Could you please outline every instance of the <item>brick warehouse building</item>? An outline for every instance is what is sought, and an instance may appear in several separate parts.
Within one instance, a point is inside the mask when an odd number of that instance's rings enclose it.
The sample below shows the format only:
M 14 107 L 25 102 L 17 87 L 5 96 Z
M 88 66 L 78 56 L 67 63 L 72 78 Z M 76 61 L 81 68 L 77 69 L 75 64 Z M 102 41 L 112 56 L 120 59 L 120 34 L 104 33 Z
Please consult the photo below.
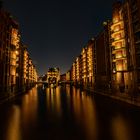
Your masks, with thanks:
M 2 4 L 0 2 L 0 100 L 6 98 L 11 97 L 17 94 L 18 93 L 24 92 L 26 90 L 32 87 L 37 80 L 37 72 L 35 67 L 32 62 L 31 57 L 30 59 L 28 51 L 21 42 L 21 38 L 19 30 L 19 25 L 16 20 L 12 17 L 10 13 L 6 11 L 2 8 Z

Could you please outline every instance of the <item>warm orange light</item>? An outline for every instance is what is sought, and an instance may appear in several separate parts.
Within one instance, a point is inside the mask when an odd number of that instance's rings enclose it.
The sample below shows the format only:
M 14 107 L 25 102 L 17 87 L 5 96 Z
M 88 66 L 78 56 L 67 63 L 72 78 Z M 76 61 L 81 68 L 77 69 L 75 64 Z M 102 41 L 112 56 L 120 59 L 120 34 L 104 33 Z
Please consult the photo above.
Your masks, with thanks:
M 11 38 L 11 44 L 15 46 L 18 46 L 19 41 L 18 30 L 14 28 L 13 27 L 12 31 L 11 35 L 12 33 Z
M 20 53 L 17 51 L 15 51 L 16 55 L 18 55 Z
M 16 59 L 16 54 L 15 53 L 11 51 L 11 57 L 12 59 Z
M 118 16 L 114 16 L 113 19 L 113 23 L 117 23 L 119 21 L 119 17 Z

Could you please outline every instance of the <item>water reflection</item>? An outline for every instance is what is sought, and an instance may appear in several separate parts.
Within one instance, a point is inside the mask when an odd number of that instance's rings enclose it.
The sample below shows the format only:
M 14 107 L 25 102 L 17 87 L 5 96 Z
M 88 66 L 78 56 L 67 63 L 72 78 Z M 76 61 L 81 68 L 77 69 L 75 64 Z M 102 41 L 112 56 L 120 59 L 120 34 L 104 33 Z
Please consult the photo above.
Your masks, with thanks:
M 38 111 L 37 112 L 38 108 L 38 100 L 37 89 L 36 87 L 34 88 L 28 92 L 28 93 L 23 96 L 22 100 L 22 104 L 21 108 L 22 112 L 22 115 L 24 126 L 27 126 L 36 120 Z
M 60 117 L 62 112 L 61 107 L 61 100 L 60 91 L 60 87 L 55 87 L 57 88 L 47 88 L 46 91 L 46 97 L 47 109 L 49 112 L 53 112 L 54 113 L 59 117 Z
M 83 128 L 86 133 L 86 139 L 89 140 L 96 140 L 97 138 L 97 134 L 98 130 L 96 129 L 98 129 L 97 124 L 96 109 L 94 101 L 92 98 L 82 91 L 79 90 L 81 89 L 77 89 L 73 88 L 72 91 L 73 89 L 73 95 L 72 97 L 73 101 L 74 113 L 76 120 L 80 126 L 81 127 Z
M 130 128 L 132 127 L 129 126 L 129 122 L 128 122 L 121 116 L 120 115 L 116 116 L 116 117 L 112 119 L 112 132 L 114 140 L 132 140 L 131 132 Z
M 16 100 L 12 105 L 10 110 L 10 115 L 7 121 L 7 129 L 4 140 L 19 140 L 23 139 L 27 134 L 28 136 L 29 131 L 31 132 L 30 128 L 31 130 L 33 126 L 36 122 L 37 114 L 37 108 L 38 104 L 37 99 L 37 88 L 35 87 L 27 93 L 22 97 L 22 100 Z M 24 136 L 22 136 L 22 132 L 24 129 Z
M 97 125 L 96 112 L 94 100 L 89 96 L 85 93 L 79 89 L 73 88 L 69 86 L 64 86 L 62 87 L 57 87 L 56 89 L 52 88 L 47 88 L 46 91 L 46 100 L 47 110 L 49 113 L 50 114 L 54 115 L 55 113 L 55 119 L 59 117 L 60 120 L 63 121 L 66 119 L 65 125 L 68 123 L 68 125 L 70 125 L 69 123 L 73 124 L 73 126 L 74 127 L 78 127 L 80 132 L 84 132 L 85 133 L 84 136 L 87 140 L 96 140 L 97 138 L 97 129 L 98 129 Z M 73 122 L 68 122 L 70 120 L 73 120 Z M 74 122 L 77 124 L 74 124 L 72 123 Z M 62 122 L 61 124 L 63 124 Z M 68 115 L 70 116 L 67 116 Z
M 10 114 L 12 114 L 9 118 L 7 126 L 6 136 L 6 140 L 21 140 L 21 131 L 19 130 L 21 130 L 20 126 L 20 122 L 21 112 L 18 106 L 14 105 L 11 110 Z
M 140 139 L 138 130 L 140 130 L 139 120 L 140 114 L 140 109 L 130 108 L 114 101 L 103 97 L 95 96 L 91 95 L 86 92 L 76 88 L 68 86 L 63 86 L 61 87 L 53 88 L 49 88 L 43 89 L 39 87 L 35 87 L 27 93 L 22 96 L 18 97 L 15 101 L 9 103 L 8 102 L 6 106 L 0 107 L 0 111 L 2 112 L 0 116 L 0 140 L 32 140 L 30 139 L 39 140 L 45 140 L 43 139 L 52 140 L 60 139 L 63 140 L 101 140 L 105 139 L 112 140 L 136 140 Z M 131 112 L 135 109 L 135 112 Z M 134 134 L 136 135 L 134 138 Z

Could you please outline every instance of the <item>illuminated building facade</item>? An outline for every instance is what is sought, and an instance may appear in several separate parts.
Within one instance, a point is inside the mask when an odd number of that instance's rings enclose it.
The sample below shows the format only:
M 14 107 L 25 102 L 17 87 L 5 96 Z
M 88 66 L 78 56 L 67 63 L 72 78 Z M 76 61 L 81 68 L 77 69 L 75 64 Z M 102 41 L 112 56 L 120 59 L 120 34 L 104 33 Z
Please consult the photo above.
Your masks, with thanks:
M 32 83 L 33 77 L 33 64 L 31 58 L 29 58 L 29 62 L 28 66 L 29 64 L 28 69 L 29 67 L 28 71 L 29 69 L 28 74 L 28 86 L 30 87 Z
M 94 39 L 90 40 L 82 50 L 81 54 L 76 58 L 72 66 L 72 70 L 71 70 L 72 75 L 71 79 L 72 79 L 75 85 L 81 85 L 85 87 L 89 87 L 93 86 L 94 79 L 93 72 L 93 51 Z
M 7 98 L 13 96 L 17 93 L 20 93 L 24 91 L 25 90 L 22 90 L 24 83 L 23 84 L 24 77 L 26 80 L 28 74 L 31 73 L 29 76 L 30 79 L 34 74 L 34 81 L 34 83 L 37 78 L 37 74 L 35 68 L 34 66 L 34 69 L 31 65 L 31 68 L 29 67 L 27 58 L 25 57 L 28 57 L 27 49 L 26 51 L 21 43 L 20 38 L 19 27 L 18 23 L 14 20 L 10 14 L 1 7 L 0 8 L 0 99 Z M 27 68 L 31 70 L 29 72 L 27 69 Z M 32 82 L 33 82 L 33 81 L 29 81 Z
M 19 45 L 20 39 L 18 25 L 16 25 L 15 22 L 11 30 L 11 42 L 10 46 L 11 46 L 10 50 L 10 54 L 9 57 L 10 55 L 9 61 L 10 59 L 10 78 L 9 76 L 10 80 L 10 93 L 15 93 L 17 89 L 16 84 L 18 81 L 19 75 L 18 71 L 19 67 Z
M 71 70 L 71 78 L 73 81 L 75 85 L 76 83 L 76 66 L 75 62 L 73 62 Z
M 17 88 L 16 87 L 16 82 L 18 79 L 19 74 L 18 71 L 19 64 L 18 66 L 19 58 L 19 45 L 20 39 L 18 23 L 12 18 L 10 14 L 2 9 L 0 9 L 0 28 L 1 26 L 0 35 L 0 47 L 1 61 L 0 59 L 1 66 L 1 70 L 0 75 L 1 79 L 0 82 L 1 80 L 0 86 L 1 84 L 1 93 L 7 93 L 7 95 L 5 94 L 4 96 L 9 96 L 9 94 L 16 92 Z
M 140 48 L 139 50 L 140 42 L 140 0 L 127 0 L 123 3 L 118 2 L 114 4 L 113 9 L 112 25 L 111 28 L 112 36 L 111 34 L 112 40 L 112 65 L 113 81 L 112 83 L 116 89 L 121 89 L 126 93 L 138 93 L 140 89 Z
M 75 75 L 76 79 L 75 77 L 76 81 L 76 85 L 77 83 L 79 86 L 80 82 L 80 57 L 77 57 L 75 61 Z
M 28 67 L 29 63 L 28 65 L 29 61 L 29 54 L 26 47 L 24 45 L 23 52 L 23 83 L 22 83 L 25 91 L 28 84 L 28 70 L 29 72 Z
M 88 42 L 87 47 L 87 86 L 92 87 L 93 86 L 95 77 L 94 78 L 93 72 L 94 74 L 94 68 L 93 70 L 94 64 L 93 58 L 94 54 L 93 56 L 94 44 L 94 39 L 92 39 Z
M 93 50 L 94 40 L 95 39 L 91 40 L 87 43 L 86 47 L 82 49 L 81 56 L 81 63 L 80 67 L 81 73 L 81 80 L 80 80 L 83 85 L 86 86 L 92 86 L 94 81 L 93 70 Z
M 125 31 L 125 27 L 124 29 L 125 24 L 124 19 L 123 8 L 121 2 L 118 2 L 114 4 L 113 9 L 112 23 L 111 28 L 111 35 L 112 41 L 111 39 L 112 47 L 112 74 L 113 80 L 112 78 L 112 83 L 116 90 L 121 90 L 119 91 L 123 92 L 128 88 L 129 82 L 128 62 L 128 55 L 127 50 L 128 48 L 126 44 L 127 44 L 126 36 Z
M 83 48 L 79 57 L 77 57 L 72 66 L 71 73 L 71 78 L 75 84 L 80 78 L 80 85 L 86 89 L 91 86 L 94 91 L 101 91 L 106 94 L 112 92 L 113 96 L 126 97 L 137 98 L 140 94 L 140 0 L 125 0 L 122 2 L 118 1 L 114 3 L 113 8 L 112 17 L 111 21 L 103 22 L 104 27 L 102 31 L 92 40 L 91 45 L 88 44 Z M 78 71 L 80 73 L 77 73 L 77 69 Z
M 81 72 L 81 81 L 82 85 L 86 86 L 87 82 L 87 48 L 83 48 L 81 54 L 81 66 L 80 64 L 81 68 L 80 66 Z
M 71 70 L 70 70 L 66 72 L 66 81 L 69 82 L 71 81 Z
M 71 71 L 71 78 L 70 78 L 74 83 L 74 85 L 80 85 L 80 84 L 81 80 L 80 82 L 81 78 L 80 80 L 81 70 L 80 72 L 81 68 L 80 66 L 81 60 L 81 56 L 77 56 L 79 57 L 76 57 L 75 61 L 73 63 Z
M 35 85 L 34 84 L 36 81 L 37 83 L 38 74 L 37 76 L 37 71 L 33 63 L 31 58 L 30 58 L 28 50 L 27 51 L 27 47 L 26 45 L 22 45 L 22 57 L 21 55 L 22 63 L 21 61 L 22 67 L 21 77 L 22 81 L 21 79 L 21 83 L 23 90 L 24 91 L 25 91 Z
M 59 68 L 49 68 L 48 72 L 47 73 L 47 81 L 48 85 L 55 84 L 57 85 L 60 80 L 60 72 Z

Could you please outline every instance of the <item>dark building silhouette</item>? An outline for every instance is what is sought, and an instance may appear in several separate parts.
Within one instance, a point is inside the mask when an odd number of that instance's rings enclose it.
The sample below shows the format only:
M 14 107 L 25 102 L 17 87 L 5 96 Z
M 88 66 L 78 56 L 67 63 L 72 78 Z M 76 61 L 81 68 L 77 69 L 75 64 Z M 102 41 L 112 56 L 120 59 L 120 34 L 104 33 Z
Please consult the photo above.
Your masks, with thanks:
M 95 41 L 95 57 L 94 59 L 95 63 L 94 61 L 95 80 L 96 88 L 105 89 L 109 88 L 111 80 L 111 73 L 110 56 L 110 35 L 109 37 L 110 29 L 110 22 L 108 21 L 103 23 L 104 25 L 104 27 L 102 31 L 96 36 Z

